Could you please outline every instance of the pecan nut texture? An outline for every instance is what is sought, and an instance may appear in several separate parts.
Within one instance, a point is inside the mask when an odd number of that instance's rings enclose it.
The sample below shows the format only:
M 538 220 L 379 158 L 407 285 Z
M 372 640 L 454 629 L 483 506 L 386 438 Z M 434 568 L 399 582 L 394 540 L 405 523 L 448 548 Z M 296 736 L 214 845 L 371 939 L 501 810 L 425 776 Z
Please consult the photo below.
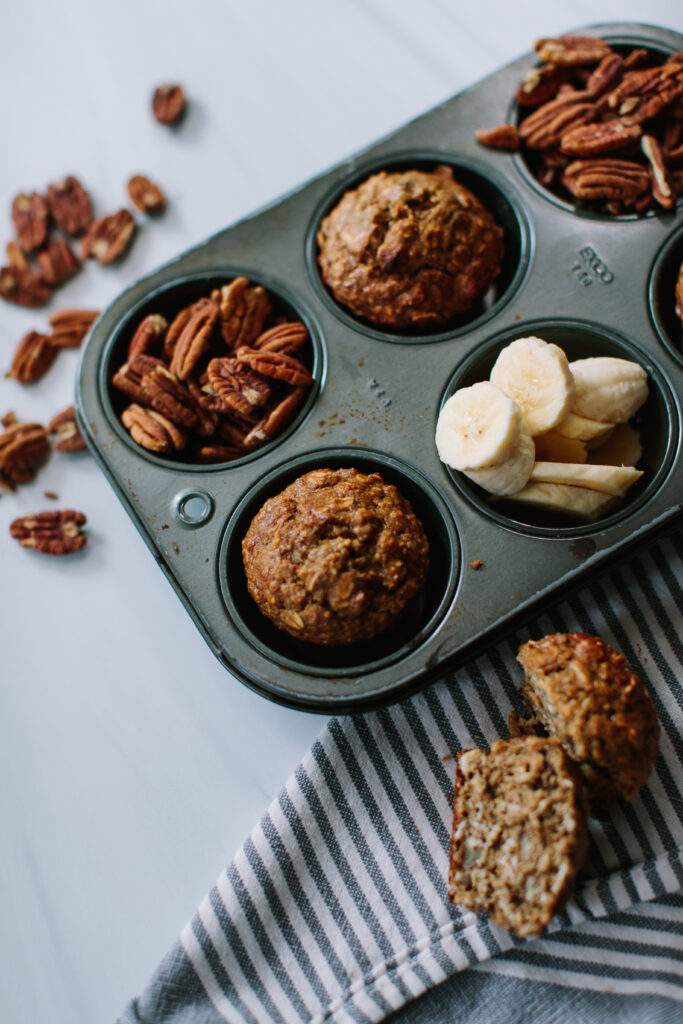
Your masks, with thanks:
M 74 176 L 69 176 L 48 187 L 47 200 L 50 212 L 56 224 L 67 234 L 77 237 L 85 233 L 91 225 L 93 219 L 90 199 L 88 194 L 79 181 Z
M 153 94 L 152 105 L 154 116 L 159 123 L 166 125 L 173 125 L 179 122 L 186 110 L 186 100 L 182 86 L 175 84 L 165 84 L 157 88 Z
M 37 260 L 41 278 L 49 287 L 57 287 L 80 270 L 80 263 L 65 240 L 61 239 L 49 239 L 46 247 L 37 252 Z
M 19 422 L 15 420 L 6 424 L 6 428 L 0 435 L 0 487 L 14 491 L 19 484 L 28 482 L 34 478 L 37 464 L 43 461 L 49 453 L 50 445 L 47 432 L 41 424 L 30 422 Z
M 50 339 L 51 344 L 58 348 L 78 348 L 99 315 L 99 311 L 80 309 L 62 309 L 50 315 L 49 322 L 52 328 Z
M 28 307 L 38 307 L 44 305 L 50 297 L 50 290 L 43 280 L 29 269 L 22 269 L 16 266 L 8 266 L 0 268 L 0 298 L 15 304 Z
M 54 448 L 61 452 L 72 453 L 85 450 L 87 446 L 79 430 L 76 419 L 74 406 L 71 405 L 53 417 L 48 424 L 47 429 L 49 434 L 57 437 L 53 444 Z
M 10 241 L 6 247 L 6 254 L 8 267 L 22 271 L 30 271 L 30 265 L 21 247 L 14 241 Z
M 544 187 L 565 198 L 568 192 L 579 205 L 610 215 L 645 212 L 654 207 L 672 210 L 681 191 L 683 174 L 679 174 L 683 160 L 683 53 L 676 53 L 664 59 L 660 52 L 643 48 L 614 50 L 605 40 L 590 37 L 566 36 L 538 41 L 535 48 L 542 64 L 527 71 L 515 94 L 519 109 L 519 147 L 532 171 Z M 632 165 L 638 165 L 640 171 L 590 166 L 596 159 L 613 155 Z M 505 126 L 475 133 L 478 142 L 495 148 L 496 136 Z M 569 160 L 586 162 L 585 173 L 573 165 L 570 173 L 557 162 L 558 152 Z
M 47 238 L 49 226 L 49 213 L 47 203 L 43 197 L 34 192 L 30 195 L 22 193 L 15 198 L 12 204 L 12 218 L 18 244 L 25 253 L 30 253 L 44 245 Z
M 59 350 L 52 345 L 48 337 L 32 330 L 22 338 L 15 351 L 11 366 L 5 376 L 24 384 L 33 383 L 40 379 L 51 366 Z
M 126 406 L 117 403 L 123 424 L 140 447 L 186 462 L 213 463 L 234 461 L 276 438 L 289 425 L 304 404 L 314 382 L 310 369 L 311 350 L 309 329 L 263 287 L 239 276 L 181 308 L 149 313 L 130 332 L 126 361 L 112 372 L 111 386 L 134 404 Z
M 108 265 L 122 257 L 131 243 L 136 227 L 136 222 L 128 210 L 122 209 L 115 213 L 101 218 L 95 221 L 81 240 L 81 250 L 84 259 L 93 257 L 102 265 Z
M 134 205 L 142 212 L 154 215 L 162 213 L 166 206 L 166 197 L 160 188 L 143 175 L 134 175 L 129 181 L 127 187 L 129 196 Z
M 145 449 L 162 454 L 179 451 L 184 448 L 187 438 L 186 433 L 179 428 L 170 420 L 155 410 L 144 408 L 137 404 L 131 404 L 123 413 L 121 418 L 123 424 L 130 432 L 133 439 Z
M 10 535 L 18 540 L 22 547 L 30 548 L 45 554 L 56 555 L 64 555 L 74 553 L 85 546 L 87 539 L 81 528 L 86 524 L 86 518 L 83 513 L 73 510 L 55 510 L 24 516 L 14 520 L 10 526 Z
M 310 385 L 313 380 L 309 370 L 298 360 L 282 352 L 259 350 L 244 348 L 238 348 L 237 353 L 238 358 L 262 375 L 284 381 L 296 387 Z
M 519 132 L 515 126 L 508 124 L 503 124 L 490 129 L 485 129 L 477 130 L 475 134 L 476 141 L 480 144 L 490 148 L 513 152 L 519 148 L 520 140 Z
M 174 347 L 170 367 L 171 371 L 181 380 L 187 379 L 208 346 L 209 340 L 219 315 L 219 309 L 216 303 L 210 302 L 192 313 L 182 330 Z

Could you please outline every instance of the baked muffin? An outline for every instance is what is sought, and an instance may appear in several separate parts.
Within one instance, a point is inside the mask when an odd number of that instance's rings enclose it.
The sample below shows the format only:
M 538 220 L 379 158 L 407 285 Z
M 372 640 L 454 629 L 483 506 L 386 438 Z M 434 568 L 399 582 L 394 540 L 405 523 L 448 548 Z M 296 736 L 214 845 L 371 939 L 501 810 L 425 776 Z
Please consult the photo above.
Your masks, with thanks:
M 458 757 L 454 799 L 454 812 L 448 887 L 449 899 L 474 911 L 485 911 L 498 924 L 520 936 L 540 933 L 571 896 L 575 876 L 585 860 L 588 843 L 586 798 L 576 768 L 557 739 L 530 737 L 494 742 L 489 752 L 477 749 L 463 750 Z
M 465 313 L 486 292 L 500 270 L 503 253 L 502 230 L 472 192 L 453 179 L 449 168 L 433 173 L 415 170 L 377 173 L 346 194 L 323 221 L 318 232 L 319 260 L 323 278 L 337 300 L 354 314 L 381 326 L 431 329 L 447 323 L 455 315 Z
M 518 660 L 526 673 L 520 695 L 547 734 L 559 738 L 568 754 L 579 766 L 591 802 L 599 808 L 618 796 L 630 800 L 646 782 L 657 756 L 659 724 L 651 698 L 642 683 L 630 668 L 624 656 L 596 637 L 582 633 L 551 634 L 538 641 L 529 641 L 519 649 Z
M 378 473 L 364 474 L 354 468 L 332 469 L 322 468 L 301 476 L 277 495 L 267 500 L 253 519 L 243 540 L 242 551 L 249 592 L 261 610 L 277 627 L 300 639 L 320 645 L 344 645 L 368 640 L 390 627 L 425 582 L 428 568 L 428 542 L 422 525 L 395 486 L 387 484 Z

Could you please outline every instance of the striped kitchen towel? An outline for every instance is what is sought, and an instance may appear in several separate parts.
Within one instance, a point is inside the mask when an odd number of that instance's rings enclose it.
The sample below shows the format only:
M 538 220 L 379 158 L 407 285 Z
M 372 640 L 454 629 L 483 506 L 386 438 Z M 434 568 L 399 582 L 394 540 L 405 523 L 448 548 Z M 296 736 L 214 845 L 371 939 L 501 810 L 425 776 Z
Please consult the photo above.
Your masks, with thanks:
M 226 1021 L 238 1024 L 376 1022 L 464 968 L 475 979 L 484 970 L 614 992 L 648 992 L 683 1000 L 683 882 L 683 646 L 680 627 L 683 610 L 683 531 L 679 528 L 620 564 L 489 652 L 415 696 L 388 709 L 329 721 L 320 737 L 186 927 L 142 996 L 127 1006 L 119 1024 L 210 1024 Z M 592 819 L 589 861 L 572 901 L 541 938 L 518 940 L 485 918 L 449 905 L 446 886 L 455 755 L 462 747 L 487 745 L 505 734 L 508 712 L 516 703 L 522 673 L 514 658 L 520 642 L 551 632 L 577 630 L 597 634 L 621 650 L 650 689 L 661 721 L 660 754 L 648 784 L 631 803 L 617 802 L 603 820 Z

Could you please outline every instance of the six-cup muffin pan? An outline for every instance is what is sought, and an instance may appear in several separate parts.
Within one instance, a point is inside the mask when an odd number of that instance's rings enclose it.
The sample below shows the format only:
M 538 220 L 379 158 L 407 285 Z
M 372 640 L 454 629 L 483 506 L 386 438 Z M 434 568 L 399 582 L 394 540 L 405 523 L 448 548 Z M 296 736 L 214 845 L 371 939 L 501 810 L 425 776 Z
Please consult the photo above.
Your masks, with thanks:
M 493 634 L 681 510 L 683 495 L 680 439 L 683 386 L 683 333 L 672 308 L 675 275 L 683 256 L 681 212 L 612 217 L 581 212 L 542 188 L 521 157 L 483 149 L 474 142 L 475 129 L 515 120 L 514 90 L 534 59 L 527 55 L 271 206 L 210 238 L 128 289 L 100 317 L 83 352 L 76 406 L 84 436 L 123 504 L 215 654 L 234 675 L 269 698 L 291 706 L 332 713 L 357 710 L 401 697 L 481 648 Z M 592 524 L 565 522 L 490 502 L 484 492 L 439 461 L 433 439 L 439 408 L 456 388 L 486 378 L 499 350 L 512 339 L 533 334 L 561 345 L 570 358 L 610 354 L 638 361 L 650 375 L 650 397 L 639 414 L 645 474 L 614 513 Z M 274 441 L 234 462 L 204 466 L 163 458 L 136 446 L 119 420 L 120 402 L 110 383 L 136 326 L 147 312 L 172 313 L 240 274 L 266 287 L 281 308 L 306 323 L 310 336 L 308 359 L 316 382 L 294 422 Z M 304 472 L 324 466 L 378 471 L 409 499 L 429 535 L 431 564 L 427 584 L 393 629 L 369 643 L 331 649 L 297 641 L 264 619 L 247 592 L 240 545 L 251 518 L 263 503 Z M 504 229 L 504 267 L 491 292 L 467 315 L 434 333 L 391 332 L 358 320 L 338 304 L 323 283 L 315 260 L 318 223 L 345 192 L 379 169 L 431 168 L 450 164 L 456 177 L 476 194 Z M 614 43 L 674 52 L 683 48 L 681 35 L 652 27 L 613 24 L 582 30 Z

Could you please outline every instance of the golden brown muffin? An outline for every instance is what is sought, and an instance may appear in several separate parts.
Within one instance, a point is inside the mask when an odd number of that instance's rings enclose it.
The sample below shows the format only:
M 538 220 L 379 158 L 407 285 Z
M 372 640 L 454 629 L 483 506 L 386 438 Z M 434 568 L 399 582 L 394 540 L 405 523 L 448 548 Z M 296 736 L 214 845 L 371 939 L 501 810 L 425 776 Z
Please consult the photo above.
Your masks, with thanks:
M 344 645 L 371 639 L 392 625 L 426 579 L 429 561 L 427 535 L 408 502 L 393 485 L 387 485 L 378 473 L 367 475 L 353 468 L 333 470 L 323 467 L 298 478 L 282 492 L 266 501 L 251 523 L 241 546 L 249 592 L 262 612 L 279 628 L 299 639 L 322 645 Z
M 453 316 L 467 312 L 487 290 L 499 272 L 503 253 L 502 230 L 477 198 L 444 168 L 442 173 L 415 171 L 376 173 L 355 189 L 347 192 L 323 221 L 318 233 L 319 261 L 323 277 L 338 301 L 349 308 L 351 312 L 374 323 L 395 328 L 434 328 L 447 323 Z
M 659 725 L 655 709 L 647 690 L 630 668 L 624 656 L 596 637 L 584 633 L 551 634 L 538 641 L 529 641 L 519 649 L 518 659 L 526 674 L 520 695 L 549 735 L 558 737 L 569 755 L 579 766 L 591 803 L 601 807 L 618 796 L 630 800 L 646 782 L 657 755 Z
M 576 875 L 585 859 L 588 844 L 587 821 L 588 808 L 583 787 L 575 766 L 557 739 L 527 737 L 494 743 L 489 752 L 476 749 L 465 750 L 458 756 L 448 890 L 450 899 L 474 911 L 486 911 L 494 922 L 522 937 L 541 932 L 570 897 Z

